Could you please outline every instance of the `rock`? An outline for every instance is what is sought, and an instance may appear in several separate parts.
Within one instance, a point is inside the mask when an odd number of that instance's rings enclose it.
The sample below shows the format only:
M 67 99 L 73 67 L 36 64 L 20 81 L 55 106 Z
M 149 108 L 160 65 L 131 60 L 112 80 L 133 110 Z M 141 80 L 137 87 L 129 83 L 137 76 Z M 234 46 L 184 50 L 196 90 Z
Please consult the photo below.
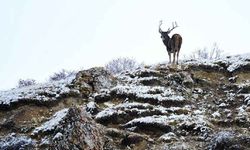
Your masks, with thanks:
M 237 137 L 236 139 L 236 135 L 231 132 L 226 131 L 222 131 L 214 135 L 210 142 L 210 143 L 207 147 L 207 149 L 212 150 L 220 150 L 224 149 L 229 150 L 243 150 L 244 148 L 239 142 Z
M 224 108 L 228 106 L 226 103 L 222 103 L 218 106 L 221 108 Z
M 149 69 L 143 69 L 141 70 L 136 70 L 136 72 L 134 72 L 134 76 L 137 76 L 141 78 L 146 77 L 162 77 L 163 76 L 160 72 L 160 71 Z
M 250 106 L 250 94 L 245 96 L 243 97 L 245 97 L 244 102 L 247 106 Z
M 109 137 L 110 137 L 115 140 L 111 142 L 113 143 L 111 144 L 115 145 L 116 149 L 125 149 L 129 147 L 133 149 L 140 149 L 144 147 L 146 147 L 147 143 L 151 142 L 150 141 L 149 137 L 144 135 L 139 134 L 127 131 L 117 129 L 113 128 L 108 128 L 105 130 L 105 134 Z
M 221 116 L 221 114 L 217 111 L 215 112 L 211 115 L 215 118 L 220 118 Z
M 123 139 L 121 142 L 122 145 L 128 146 L 128 145 L 140 143 L 143 139 L 141 136 L 137 135 L 129 135 L 124 138 Z
M 101 128 L 94 124 L 94 122 L 89 118 L 87 113 L 85 112 L 83 108 L 70 108 L 68 111 L 67 115 L 64 120 L 64 122 L 58 125 L 57 126 L 54 131 L 52 135 L 50 141 L 51 139 L 50 149 L 99 149 L 103 149 L 104 145 L 104 139 Z
M 166 118 L 162 116 L 147 116 L 149 117 L 145 117 L 134 119 L 123 125 L 123 127 L 127 128 L 136 127 L 138 128 L 136 129 L 143 131 L 147 130 L 157 132 L 168 132 L 172 131 L 172 130 L 171 126 L 167 123 Z
M 162 142 L 170 143 L 176 141 L 178 141 L 177 136 L 172 132 L 168 132 L 170 133 L 167 133 L 163 135 L 159 138 L 159 141 L 164 141 Z
M 109 88 L 111 87 L 114 81 L 113 82 L 113 78 L 110 73 L 103 68 L 101 67 L 95 67 L 97 68 L 92 68 L 88 70 L 81 71 L 76 74 L 76 78 L 73 80 L 72 84 L 74 85 L 73 87 L 81 92 L 85 97 L 89 96 L 90 93 L 97 91 L 101 90 L 99 89 Z
M 186 74 L 184 80 L 182 84 L 186 87 L 188 88 L 192 88 L 194 84 L 194 81 L 190 75 Z
M 234 83 L 237 81 L 238 76 L 233 76 L 235 77 L 231 77 L 227 80 L 229 80 L 229 82 Z
M 98 107 L 96 103 L 92 101 L 90 102 L 86 105 L 86 111 L 93 115 L 97 114 L 98 112 Z
M 1 128 L 6 128 L 8 130 L 14 129 L 15 125 L 15 122 L 12 120 L 6 120 L 2 125 L 1 123 Z
M 3 137 L 0 137 L 0 149 L 3 150 L 14 150 L 21 149 L 19 150 L 26 149 L 35 149 L 35 145 L 36 141 L 35 141 L 30 138 L 26 136 L 14 134 L 10 134 Z
M 95 102 L 100 103 L 107 102 L 107 101 L 111 100 L 111 98 L 110 91 L 106 89 L 101 89 L 99 93 L 94 93 L 93 95 Z
M 167 144 L 169 143 L 162 145 L 160 145 L 153 149 L 166 150 L 195 150 L 195 147 L 189 143 L 187 142 L 176 142 L 172 144 Z
M 184 80 L 182 76 L 182 74 L 178 73 L 172 73 L 174 74 L 169 74 L 167 77 L 168 80 L 174 82 L 178 84 L 182 84 L 182 83 Z
M 64 121 L 64 120 L 67 116 L 69 112 L 69 110 L 70 109 L 67 108 L 63 109 L 55 113 L 49 120 L 44 123 L 39 127 L 35 128 L 32 134 L 35 135 L 42 134 L 40 133 L 46 134 L 50 134 L 48 133 L 54 132 L 54 131 L 58 125 L 62 124 Z

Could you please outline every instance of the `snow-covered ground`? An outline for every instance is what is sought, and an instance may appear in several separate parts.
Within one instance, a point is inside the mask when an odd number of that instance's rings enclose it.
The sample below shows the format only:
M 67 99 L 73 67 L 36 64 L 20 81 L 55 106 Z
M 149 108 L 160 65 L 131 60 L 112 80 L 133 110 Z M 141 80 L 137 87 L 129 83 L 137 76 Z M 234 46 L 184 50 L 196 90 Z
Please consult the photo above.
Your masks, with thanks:
M 237 55 L 229 56 L 225 56 L 219 59 L 211 60 L 206 59 L 192 60 L 186 60 L 181 63 L 186 64 L 192 65 L 191 64 L 197 65 L 201 65 L 218 66 L 219 68 L 219 64 L 224 64 L 229 72 L 233 72 L 240 68 L 240 67 L 248 65 L 250 66 L 250 53 L 246 53 L 246 54 Z
M 55 100 L 63 95 L 65 95 L 71 92 L 77 93 L 78 91 L 70 89 L 68 86 L 72 81 L 75 77 L 76 76 L 71 76 L 67 78 L 59 81 L 53 81 L 45 83 L 42 83 L 24 87 L 12 89 L 13 90 L 4 91 L 0 91 L 0 105 L 9 106 L 13 103 L 15 103 L 21 101 L 33 101 L 42 102 L 51 101 Z

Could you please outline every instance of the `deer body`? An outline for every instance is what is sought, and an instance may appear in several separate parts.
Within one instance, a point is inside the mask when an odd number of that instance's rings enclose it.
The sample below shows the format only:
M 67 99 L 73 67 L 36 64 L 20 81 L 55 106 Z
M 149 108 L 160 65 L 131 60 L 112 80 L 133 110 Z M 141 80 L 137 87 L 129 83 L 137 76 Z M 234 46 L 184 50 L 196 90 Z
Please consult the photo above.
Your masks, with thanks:
M 159 29 L 159 31 L 161 35 L 162 40 L 164 44 L 165 45 L 168 52 L 169 58 L 169 63 L 171 63 L 171 53 L 173 53 L 173 62 L 172 62 L 174 65 L 176 56 L 177 54 L 177 59 L 176 63 L 178 64 L 179 53 L 181 46 L 182 42 L 182 38 L 179 34 L 175 34 L 170 38 L 169 34 L 173 29 L 177 27 L 177 26 L 176 22 L 174 27 L 174 23 L 172 29 L 167 29 L 169 30 L 165 32 L 161 30 L 160 25 L 161 27 L 162 22 L 160 22 Z

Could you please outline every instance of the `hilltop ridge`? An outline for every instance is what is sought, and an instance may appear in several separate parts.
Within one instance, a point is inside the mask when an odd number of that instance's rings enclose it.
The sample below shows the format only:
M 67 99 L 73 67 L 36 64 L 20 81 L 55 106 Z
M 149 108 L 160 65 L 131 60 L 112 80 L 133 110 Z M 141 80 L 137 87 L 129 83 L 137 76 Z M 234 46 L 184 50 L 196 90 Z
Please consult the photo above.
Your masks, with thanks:
M 165 64 L 160 64 L 149 66 L 132 71 L 127 71 L 117 75 L 109 74 L 102 66 L 81 71 L 63 80 L 29 86 L 0 92 L 0 149 L 11 149 L 15 148 L 36 149 L 150 149 L 209 149 L 213 150 L 220 149 L 249 149 L 250 143 L 250 54 L 231 56 L 216 60 L 187 60 L 176 66 Z

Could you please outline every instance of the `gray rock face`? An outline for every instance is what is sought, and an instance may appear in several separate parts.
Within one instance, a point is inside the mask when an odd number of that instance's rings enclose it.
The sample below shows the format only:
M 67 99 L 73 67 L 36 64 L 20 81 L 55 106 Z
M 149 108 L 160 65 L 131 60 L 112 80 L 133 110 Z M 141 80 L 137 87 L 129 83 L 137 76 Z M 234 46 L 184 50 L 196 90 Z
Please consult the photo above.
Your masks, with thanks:
M 95 125 L 87 115 L 83 108 L 72 108 L 70 109 L 69 109 L 68 113 L 65 119 L 63 119 L 63 123 L 60 123 L 55 129 L 53 134 L 52 135 L 51 144 L 49 144 L 49 148 L 52 149 L 69 149 L 67 150 L 76 149 L 103 149 L 104 145 L 104 138 L 102 134 L 102 128 Z
M 250 145 L 249 131 L 250 123 L 250 67 L 250 59 L 245 56 L 234 56 L 214 61 L 188 61 L 178 66 L 170 66 L 163 64 L 141 68 L 132 72 L 125 72 L 114 77 L 102 68 L 94 68 L 78 72 L 76 76 L 68 80 L 42 84 L 14 90 L 0 92 L 0 149 L 87 149 L 91 150 L 108 149 L 133 149 L 137 150 L 146 149 L 206 149 L 210 150 L 225 149 L 249 149 Z
M 72 83 L 73 87 L 74 88 L 80 91 L 83 95 L 83 96 L 88 97 L 89 95 L 90 94 L 100 90 L 101 89 L 106 88 L 110 88 L 112 85 L 114 81 L 112 78 L 112 77 L 107 71 L 100 67 L 96 67 L 98 68 L 92 68 L 88 70 L 81 71 L 76 74 L 76 78 L 74 79 Z

